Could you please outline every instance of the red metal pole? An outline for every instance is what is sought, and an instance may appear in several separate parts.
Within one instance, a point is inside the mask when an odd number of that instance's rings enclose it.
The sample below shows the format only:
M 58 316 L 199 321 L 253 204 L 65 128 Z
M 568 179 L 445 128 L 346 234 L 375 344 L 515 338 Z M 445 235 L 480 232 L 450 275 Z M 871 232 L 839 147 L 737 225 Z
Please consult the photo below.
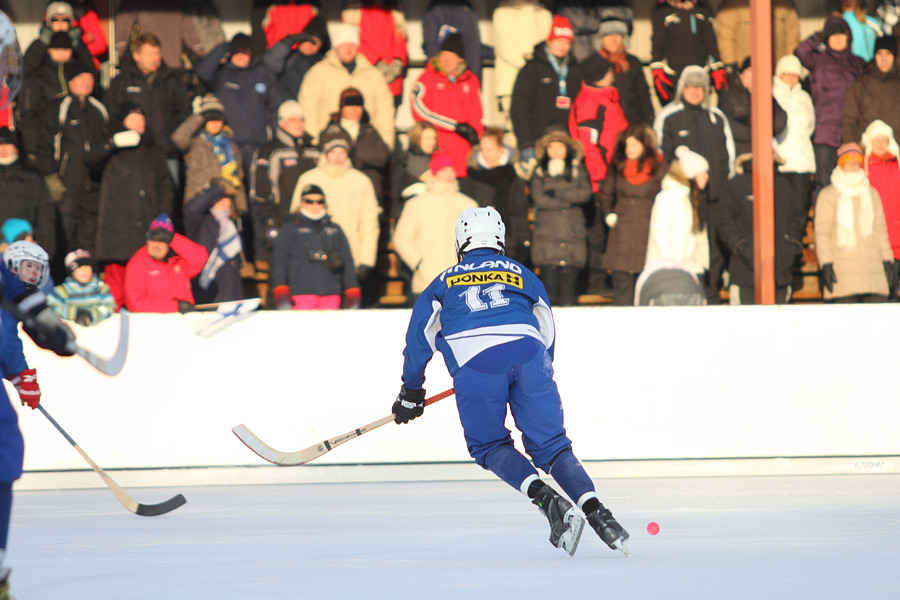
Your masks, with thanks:
M 775 304 L 774 257 L 774 153 L 772 143 L 773 122 L 772 109 L 772 23 L 771 0 L 751 0 L 752 79 L 753 83 L 751 120 L 753 124 L 752 147 L 753 157 L 754 223 L 755 295 L 757 304 Z

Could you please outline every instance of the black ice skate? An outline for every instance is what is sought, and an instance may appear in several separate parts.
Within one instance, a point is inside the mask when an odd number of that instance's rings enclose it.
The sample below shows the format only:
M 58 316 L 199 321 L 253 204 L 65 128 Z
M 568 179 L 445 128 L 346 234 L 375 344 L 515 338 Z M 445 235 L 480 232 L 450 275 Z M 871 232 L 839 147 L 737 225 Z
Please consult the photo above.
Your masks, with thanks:
M 584 526 L 585 520 L 581 512 L 551 487 L 544 485 L 532 501 L 548 519 L 551 527 L 550 541 L 555 547 L 562 548 L 571 556 L 575 554 Z
M 9 584 L 8 580 L 10 572 L 10 568 L 0 568 L 0 600 L 14 600 L 9 593 Z
M 630 552 L 625 542 L 630 537 L 628 533 L 616 520 L 610 511 L 601 504 L 600 508 L 596 509 L 587 515 L 587 520 L 590 525 L 604 542 L 612 549 L 621 551 L 628 557 L 630 557 Z

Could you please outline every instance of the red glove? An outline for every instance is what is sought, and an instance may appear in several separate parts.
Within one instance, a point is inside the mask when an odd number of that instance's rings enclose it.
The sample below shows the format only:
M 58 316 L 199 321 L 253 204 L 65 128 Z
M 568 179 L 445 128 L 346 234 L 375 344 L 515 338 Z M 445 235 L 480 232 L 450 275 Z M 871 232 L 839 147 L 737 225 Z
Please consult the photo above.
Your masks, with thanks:
M 26 369 L 9 380 L 18 391 L 23 406 L 28 406 L 33 409 L 37 409 L 41 396 L 41 391 L 38 383 L 35 369 Z
M 273 291 L 274 305 L 276 310 L 291 310 L 293 307 L 293 303 L 290 292 L 289 286 L 285 285 L 281 285 L 274 288 Z
M 670 99 L 670 94 L 668 90 L 675 88 L 663 68 L 657 68 L 652 70 L 652 74 L 654 78 L 654 82 L 659 96 L 662 100 L 668 102 Z
M 715 69 L 710 74 L 715 88 L 717 91 L 721 91 L 723 87 L 726 90 L 730 89 L 727 81 L 727 75 L 725 69 Z
M 346 308 L 353 309 L 358 309 L 360 305 L 361 301 L 361 292 L 360 288 L 350 288 L 345 291 L 345 304 Z

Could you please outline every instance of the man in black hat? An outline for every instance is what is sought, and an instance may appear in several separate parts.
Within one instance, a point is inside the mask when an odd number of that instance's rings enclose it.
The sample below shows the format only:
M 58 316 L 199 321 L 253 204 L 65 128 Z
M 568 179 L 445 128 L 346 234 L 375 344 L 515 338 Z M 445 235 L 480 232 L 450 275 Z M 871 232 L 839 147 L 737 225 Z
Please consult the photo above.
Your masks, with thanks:
M 34 151 L 36 142 L 35 137 L 45 114 L 48 105 L 57 101 L 68 93 L 67 80 L 64 69 L 72 62 L 85 62 L 75 55 L 69 35 L 65 32 L 59 31 L 51 35 L 48 43 L 42 47 L 46 49 L 30 70 L 26 71 L 23 84 L 23 89 L 18 99 L 17 118 L 23 132 L 24 151 L 29 154 Z
M 34 235 L 52 259 L 56 251 L 55 229 L 56 225 L 56 215 L 47 186 L 40 172 L 26 165 L 19 157 L 19 146 L 14 132 L 4 126 L 0 131 L 0 223 L 4 223 L 7 219 L 16 218 L 24 219 L 32 225 Z
M 243 163 L 244 173 L 252 172 L 252 158 L 256 150 L 270 139 L 270 133 L 278 127 L 277 114 L 282 98 L 274 77 L 261 63 L 254 43 L 248 35 L 240 33 L 233 37 L 230 43 L 222 43 L 210 52 L 198 65 L 196 71 L 201 81 L 222 102 L 227 120 L 234 132 L 234 139 L 239 148 Z
M 59 216 L 65 238 L 59 241 L 59 247 L 78 247 L 92 251 L 95 242 L 102 167 L 111 151 L 116 148 L 136 145 L 138 141 L 132 136 L 110 137 L 106 107 L 91 95 L 94 89 L 94 73 L 92 68 L 78 61 L 72 61 L 65 67 L 65 77 L 69 92 L 50 110 L 46 110 L 34 158 L 34 164 L 45 175 L 52 192 L 54 188 L 63 192 L 58 201 Z
M 876 39 L 874 59 L 866 68 L 863 74 L 850 85 L 845 101 L 841 119 L 842 137 L 844 143 L 854 142 L 859 143 L 866 128 L 873 121 L 879 119 L 891 126 L 895 132 L 900 132 L 900 105 L 897 101 L 900 96 L 900 72 L 896 64 L 897 47 L 895 38 L 890 35 Z
M 453 159 L 457 177 L 464 178 L 467 173 L 467 158 L 472 146 L 477 144 L 483 130 L 480 80 L 469 70 L 463 57 L 465 54 L 462 35 L 455 31 L 447 31 L 437 54 L 430 59 L 425 69 L 411 90 L 411 106 L 414 120 L 431 122 L 438 134 L 438 147 Z

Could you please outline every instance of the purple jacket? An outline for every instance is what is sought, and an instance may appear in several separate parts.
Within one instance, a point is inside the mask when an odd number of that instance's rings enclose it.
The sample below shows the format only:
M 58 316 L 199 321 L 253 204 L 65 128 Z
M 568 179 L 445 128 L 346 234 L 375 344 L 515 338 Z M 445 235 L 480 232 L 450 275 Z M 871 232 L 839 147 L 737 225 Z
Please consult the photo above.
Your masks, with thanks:
M 851 83 L 862 74 L 866 62 L 851 53 L 852 39 L 848 29 L 848 48 L 841 52 L 835 52 L 821 43 L 817 35 L 810 36 L 797 47 L 795 54 L 810 72 L 811 88 L 816 120 L 816 126 L 813 137 L 813 143 L 840 147 L 842 140 L 841 117 L 846 96 Z M 833 16 L 829 21 L 842 18 Z

